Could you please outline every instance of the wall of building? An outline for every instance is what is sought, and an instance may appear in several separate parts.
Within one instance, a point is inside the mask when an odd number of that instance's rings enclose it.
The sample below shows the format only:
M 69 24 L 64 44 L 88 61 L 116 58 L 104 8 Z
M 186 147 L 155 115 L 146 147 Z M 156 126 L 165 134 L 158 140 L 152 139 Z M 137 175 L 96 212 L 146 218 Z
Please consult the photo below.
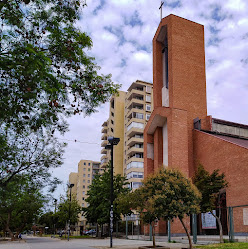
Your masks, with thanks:
M 219 169 L 221 173 L 224 173 L 229 184 L 228 188 L 226 190 L 227 206 L 231 206 L 248 205 L 247 177 L 248 175 L 248 147 L 243 147 L 231 142 L 225 140 L 212 134 L 208 134 L 202 131 L 194 130 L 194 163 L 196 168 L 200 162 L 208 172 L 212 172 L 216 169 Z M 248 207 L 242 207 L 244 208 L 234 209 L 234 231 L 237 233 L 248 233 L 248 225 L 244 225 L 243 209 Z

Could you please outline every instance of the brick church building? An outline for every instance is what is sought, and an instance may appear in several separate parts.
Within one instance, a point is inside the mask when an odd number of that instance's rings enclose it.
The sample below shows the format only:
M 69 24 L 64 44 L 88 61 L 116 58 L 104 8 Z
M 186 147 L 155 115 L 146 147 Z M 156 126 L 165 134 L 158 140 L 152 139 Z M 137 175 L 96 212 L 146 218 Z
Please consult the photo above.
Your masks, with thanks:
M 170 168 L 178 168 L 188 177 L 192 177 L 200 162 L 210 174 L 214 169 L 218 169 L 225 174 L 229 187 L 225 190 L 226 202 L 226 207 L 233 207 L 234 228 L 235 234 L 248 234 L 248 125 L 240 124 L 213 118 L 207 114 L 205 62 L 204 35 L 204 26 L 174 15 L 169 15 L 161 20 L 153 40 L 153 91 L 154 109 L 144 131 L 144 177 L 154 172 L 163 165 Z M 176 220 L 172 225 L 172 234 L 184 234 L 183 226 Z M 228 234 L 228 211 L 222 218 L 224 225 L 224 232 Z M 166 229 L 166 223 L 160 222 L 156 228 L 158 233 L 163 233 Z M 203 230 L 199 218 L 198 229 L 203 233 L 209 232 Z M 190 227 L 190 218 L 186 221 Z

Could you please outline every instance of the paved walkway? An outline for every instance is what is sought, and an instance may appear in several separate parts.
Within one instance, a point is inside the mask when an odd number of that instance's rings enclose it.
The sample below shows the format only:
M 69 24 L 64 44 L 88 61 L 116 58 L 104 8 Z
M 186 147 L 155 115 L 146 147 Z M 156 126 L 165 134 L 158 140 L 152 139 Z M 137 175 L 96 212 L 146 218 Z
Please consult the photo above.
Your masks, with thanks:
M 14 242 L 0 242 L 0 249 L 93 249 L 92 248 L 106 249 L 110 247 L 110 239 L 71 239 L 69 242 L 65 240 L 55 239 L 44 237 L 34 237 L 30 236 L 26 237 L 24 236 L 21 242 L 16 241 Z M 113 248 L 130 249 L 136 249 L 140 246 L 147 246 L 152 245 L 152 242 L 150 241 L 133 240 L 119 239 L 113 238 Z M 157 242 L 156 245 L 166 246 L 169 248 L 177 249 L 186 248 L 189 246 L 187 244 L 177 243 Z

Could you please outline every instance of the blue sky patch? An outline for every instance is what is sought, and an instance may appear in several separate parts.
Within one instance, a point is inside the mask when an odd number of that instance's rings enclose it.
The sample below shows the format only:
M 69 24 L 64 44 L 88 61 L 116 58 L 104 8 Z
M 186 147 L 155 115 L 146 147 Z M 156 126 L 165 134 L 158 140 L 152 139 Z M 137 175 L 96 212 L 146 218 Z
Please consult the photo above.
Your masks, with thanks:
M 105 26 L 104 29 L 113 34 L 117 37 L 118 37 L 119 45 L 123 45 L 126 41 L 126 39 L 124 37 L 123 32 L 121 28 L 120 29 L 116 28 L 114 28 L 111 26 Z
M 169 6 L 167 7 L 174 8 L 181 7 L 182 5 L 181 1 L 179 0 L 175 1 L 174 1 L 170 3 L 165 2 L 167 1 L 164 2 L 164 6 Z
M 125 18 L 125 25 L 131 25 L 133 27 L 139 25 L 137 26 L 142 26 L 143 24 L 143 23 L 140 18 L 138 12 L 139 11 L 135 11 L 131 17 L 132 18 L 127 19 L 129 18 Z
M 211 18 L 218 22 L 222 21 L 227 17 L 224 15 L 222 15 L 221 11 L 221 7 L 219 6 L 215 6 L 211 13 Z
M 100 5 L 99 5 L 94 9 L 93 14 L 96 15 L 97 15 L 97 12 L 102 9 L 105 4 L 105 0 L 100 0 Z

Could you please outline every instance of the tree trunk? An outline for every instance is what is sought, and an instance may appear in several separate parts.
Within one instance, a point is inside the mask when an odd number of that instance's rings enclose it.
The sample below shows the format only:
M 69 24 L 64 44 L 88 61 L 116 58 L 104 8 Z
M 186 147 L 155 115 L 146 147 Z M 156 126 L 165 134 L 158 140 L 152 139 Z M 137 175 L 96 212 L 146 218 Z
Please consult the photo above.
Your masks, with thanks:
M 218 222 L 220 235 L 220 243 L 224 243 L 223 234 L 223 230 L 221 222 L 219 217 L 215 215 L 212 211 L 210 211 L 212 215 L 216 218 L 217 222 Z
M 11 231 L 9 226 L 11 218 L 11 211 L 10 213 L 9 211 L 7 220 L 5 224 L 5 229 L 9 234 L 9 235 L 11 238 L 11 240 L 14 240 L 14 235 L 12 231 Z
M 97 238 L 99 234 L 98 223 L 96 223 L 96 238 Z
M 155 227 L 153 223 L 153 226 L 151 222 L 152 230 L 153 244 L 153 248 L 157 247 L 156 246 L 155 241 Z
M 192 243 L 190 235 L 185 224 L 184 223 L 182 218 L 179 218 L 184 228 L 188 238 L 189 242 L 189 248 L 192 249 L 193 247 L 192 248 Z

